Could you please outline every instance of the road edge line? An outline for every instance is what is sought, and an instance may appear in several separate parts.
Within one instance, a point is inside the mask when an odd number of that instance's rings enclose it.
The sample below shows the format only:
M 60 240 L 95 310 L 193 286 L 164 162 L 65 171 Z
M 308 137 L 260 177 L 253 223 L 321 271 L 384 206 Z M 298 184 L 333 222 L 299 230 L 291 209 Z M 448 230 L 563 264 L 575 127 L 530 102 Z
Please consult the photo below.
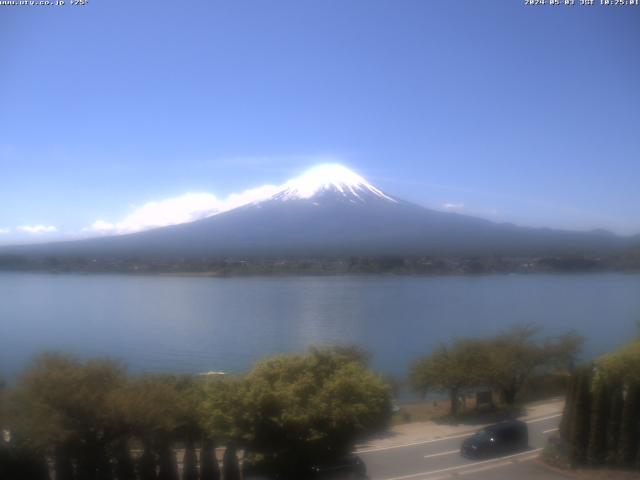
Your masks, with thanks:
M 530 450 L 511 455 L 471 463 L 462 465 L 458 465 L 436 470 L 406 475 L 402 476 L 386 478 L 382 480 L 403 480 L 436 474 L 448 471 L 453 471 L 468 468 L 472 468 L 476 465 L 488 464 L 492 462 L 504 462 L 504 460 L 514 458 L 525 455 L 532 455 L 541 452 L 544 448 L 538 448 L 536 449 Z

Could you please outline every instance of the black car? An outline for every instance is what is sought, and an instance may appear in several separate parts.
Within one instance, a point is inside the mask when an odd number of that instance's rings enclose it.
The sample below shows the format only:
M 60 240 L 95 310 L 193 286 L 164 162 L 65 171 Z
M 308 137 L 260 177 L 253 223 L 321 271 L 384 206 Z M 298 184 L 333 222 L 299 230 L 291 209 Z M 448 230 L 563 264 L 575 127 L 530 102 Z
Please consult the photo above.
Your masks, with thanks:
M 461 449 L 462 456 L 469 458 L 475 458 L 493 456 L 506 454 L 528 449 L 528 429 L 526 423 L 515 420 L 511 420 L 498 423 L 484 428 L 463 442 Z

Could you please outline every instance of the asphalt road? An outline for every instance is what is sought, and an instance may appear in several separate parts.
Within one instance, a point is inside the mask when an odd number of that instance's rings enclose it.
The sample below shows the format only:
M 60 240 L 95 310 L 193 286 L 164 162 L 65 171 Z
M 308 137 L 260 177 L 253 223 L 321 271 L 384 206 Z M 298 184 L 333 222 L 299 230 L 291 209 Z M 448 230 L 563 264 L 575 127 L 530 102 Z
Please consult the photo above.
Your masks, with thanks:
M 459 453 L 461 444 L 471 434 L 461 434 L 428 441 L 382 448 L 365 449 L 357 452 L 366 465 L 370 480 L 432 480 L 463 476 L 475 479 L 505 479 L 518 478 L 519 480 L 565 478 L 561 476 L 557 476 L 534 465 L 534 461 L 544 446 L 549 435 L 557 430 L 561 415 L 557 414 L 528 421 L 530 449 L 520 453 L 483 460 L 471 460 L 463 458 Z

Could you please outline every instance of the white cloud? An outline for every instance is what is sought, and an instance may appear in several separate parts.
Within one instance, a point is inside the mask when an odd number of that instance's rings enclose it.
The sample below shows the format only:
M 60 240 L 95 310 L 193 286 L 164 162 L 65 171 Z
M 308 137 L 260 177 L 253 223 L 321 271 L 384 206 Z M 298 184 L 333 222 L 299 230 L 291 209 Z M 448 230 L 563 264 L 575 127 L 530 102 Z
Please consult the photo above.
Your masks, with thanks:
M 11 229 L 7 228 L 0 228 L 0 235 L 5 234 L 9 234 L 11 231 Z
M 168 198 L 163 200 L 149 202 L 135 209 L 121 221 L 113 223 L 103 220 L 97 220 L 90 226 L 82 230 L 86 232 L 123 234 L 136 232 L 153 228 L 191 222 L 233 209 L 250 203 L 266 199 L 276 193 L 281 188 L 273 185 L 267 185 L 237 193 L 233 193 L 224 199 L 219 199 L 212 193 L 187 193 L 180 196 Z
M 495 220 L 501 213 L 496 209 L 478 208 L 472 207 L 468 207 L 463 203 L 444 202 L 446 203 L 441 204 L 441 209 L 445 211 L 452 212 L 458 212 L 462 214 L 475 216 L 483 218 L 487 218 Z
M 157 227 L 184 223 L 202 218 L 218 212 L 220 203 L 215 195 L 207 193 L 188 193 L 183 195 L 162 200 L 149 202 L 135 209 L 121 221 L 114 223 L 103 220 L 98 220 L 83 230 L 99 233 L 130 233 Z
M 462 210 L 466 207 L 463 203 L 454 203 L 446 202 L 442 204 L 442 208 L 448 210 Z
M 264 185 L 259 187 L 247 190 L 240 193 L 231 193 L 221 204 L 220 211 L 219 213 L 233 209 L 243 205 L 265 200 L 272 196 L 282 189 L 282 186 L 268 185 Z
M 16 228 L 18 231 L 31 234 L 37 234 L 57 232 L 57 228 L 52 225 L 21 225 Z
M 83 229 L 83 231 L 102 232 L 107 232 L 111 231 L 115 228 L 114 224 L 101 220 L 97 220 L 90 226 Z

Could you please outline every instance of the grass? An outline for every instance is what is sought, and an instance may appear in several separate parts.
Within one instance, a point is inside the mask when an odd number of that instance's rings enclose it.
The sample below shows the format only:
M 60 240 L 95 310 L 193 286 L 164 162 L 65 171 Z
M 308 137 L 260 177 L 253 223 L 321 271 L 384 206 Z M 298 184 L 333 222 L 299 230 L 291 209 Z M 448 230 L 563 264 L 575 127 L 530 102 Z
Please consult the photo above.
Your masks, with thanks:
M 476 411 L 476 405 L 475 398 L 469 397 L 464 404 L 460 403 L 459 412 L 455 417 L 450 414 L 450 400 L 444 400 L 429 402 L 421 402 L 402 405 L 399 411 L 394 413 L 391 420 L 391 425 L 398 425 L 417 422 L 432 421 L 439 423 L 450 424 L 454 424 L 467 423 L 471 424 L 486 423 L 495 423 L 499 421 L 508 419 L 515 418 L 523 413 L 523 405 L 519 403 L 513 405 L 509 405 L 501 403 L 495 403 L 493 408 L 489 409 L 485 408 Z
M 442 401 L 440 402 L 427 402 L 407 404 L 400 407 L 399 411 L 394 413 L 391 420 L 391 425 L 396 425 L 415 422 L 419 422 L 433 420 L 447 415 L 449 411 L 449 401 Z
M 392 425 L 426 421 L 461 421 L 473 416 L 491 414 L 499 411 L 503 411 L 508 407 L 497 405 L 491 410 L 480 412 L 476 411 L 476 402 L 474 397 L 468 397 L 463 404 L 462 401 L 459 406 L 459 414 L 453 419 L 450 414 L 450 400 L 443 400 L 428 402 L 420 402 L 402 405 L 399 411 L 394 413 L 392 417 Z

